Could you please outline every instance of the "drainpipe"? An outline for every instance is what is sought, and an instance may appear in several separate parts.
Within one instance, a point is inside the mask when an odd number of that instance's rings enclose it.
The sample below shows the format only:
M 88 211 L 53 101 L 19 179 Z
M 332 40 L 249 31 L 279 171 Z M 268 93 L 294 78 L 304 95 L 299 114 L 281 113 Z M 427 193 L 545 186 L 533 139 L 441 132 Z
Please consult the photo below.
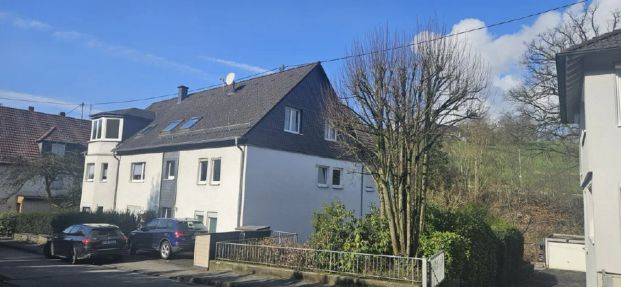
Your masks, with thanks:
M 116 159 L 117 163 L 115 181 L 114 195 L 113 206 L 113 211 L 116 211 L 117 200 L 118 184 L 119 180 L 118 176 L 119 176 L 120 163 L 120 159 L 117 155 L 116 151 L 113 152 L 113 157 Z
M 238 200 L 237 223 L 237 227 L 240 227 L 242 223 L 242 212 L 244 205 L 243 206 L 244 194 L 244 182 L 245 160 L 245 148 L 242 148 L 239 144 L 239 137 L 235 137 L 235 145 L 240 151 L 240 172 L 239 181 Z
M 364 166 L 361 162 L 361 174 L 360 172 L 361 178 L 360 197 L 360 218 L 364 217 L 363 216 L 363 203 L 364 185 Z

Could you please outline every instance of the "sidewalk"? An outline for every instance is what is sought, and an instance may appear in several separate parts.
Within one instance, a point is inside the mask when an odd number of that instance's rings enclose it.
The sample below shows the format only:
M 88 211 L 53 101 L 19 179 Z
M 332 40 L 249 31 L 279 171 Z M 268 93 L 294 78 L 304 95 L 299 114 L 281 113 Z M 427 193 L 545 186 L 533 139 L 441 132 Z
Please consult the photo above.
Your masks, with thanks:
M 220 271 L 206 271 L 203 269 L 194 267 L 191 256 L 181 254 L 177 257 L 171 260 L 164 260 L 158 259 L 155 255 L 146 253 L 127 257 L 121 262 L 102 262 L 101 268 L 109 268 L 152 276 L 159 276 L 186 283 L 190 283 L 203 285 L 232 287 L 237 286 L 241 287 L 252 286 L 303 286 L 307 287 L 322 286 L 327 286 L 320 284 L 290 279 L 262 276 L 236 271 L 218 270 Z M 0 239 L 0 245 L 11 248 L 31 253 L 43 255 L 41 246 L 35 244 L 27 243 L 4 239 Z

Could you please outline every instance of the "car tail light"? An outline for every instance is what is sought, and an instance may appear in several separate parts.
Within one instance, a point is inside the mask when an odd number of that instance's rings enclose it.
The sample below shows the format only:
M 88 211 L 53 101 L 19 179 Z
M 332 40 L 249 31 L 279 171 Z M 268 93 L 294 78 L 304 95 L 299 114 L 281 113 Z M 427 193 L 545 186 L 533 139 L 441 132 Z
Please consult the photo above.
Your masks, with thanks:
M 92 243 L 93 241 L 90 239 L 85 239 L 81 240 L 81 241 L 83 245 L 88 245 Z
M 185 236 L 186 234 L 186 233 L 178 231 L 176 231 L 175 234 L 175 238 L 179 238 Z

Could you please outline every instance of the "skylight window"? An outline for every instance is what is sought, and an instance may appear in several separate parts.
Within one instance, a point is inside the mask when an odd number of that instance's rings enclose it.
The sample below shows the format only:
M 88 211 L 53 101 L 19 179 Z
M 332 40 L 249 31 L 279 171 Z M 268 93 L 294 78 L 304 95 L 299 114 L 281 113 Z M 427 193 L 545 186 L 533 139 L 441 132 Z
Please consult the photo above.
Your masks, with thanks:
M 178 126 L 181 122 L 181 120 L 176 120 L 171 122 L 161 131 L 165 132 L 169 132 Z
M 195 125 L 201 118 L 202 117 L 192 117 L 184 123 L 181 127 L 183 129 L 188 129 Z

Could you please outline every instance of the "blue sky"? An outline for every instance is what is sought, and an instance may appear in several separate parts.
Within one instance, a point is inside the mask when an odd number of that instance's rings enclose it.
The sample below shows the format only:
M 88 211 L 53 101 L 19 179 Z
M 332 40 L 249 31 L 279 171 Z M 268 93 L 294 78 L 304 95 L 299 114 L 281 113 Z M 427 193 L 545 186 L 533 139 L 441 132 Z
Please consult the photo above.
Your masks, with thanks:
M 495 22 L 571 3 L 566 0 L 485 1 L 481 0 L 391 1 L 77 1 L 0 1 L 0 97 L 62 102 L 67 105 L 22 102 L 0 99 L 3 105 L 24 108 L 32 104 L 40 111 L 50 112 L 69 111 L 81 102 L 94 103 L 174 94 L 179 83 L 194 89 L 215 84 L 229 72 L 235 72 L 240 77 L 280 66 L 310 62 L 344 55 L 352 40 L 361 38 L 381 25 L 402 32 L 415 32 L 416 25 L 432 18 L 453 31 Z M 470 37 L 473 44 L 493 62 L 494 83 L 500 90 L 519 82 L 519 56 L 524 50 L 517 47 L 537 33 L 557 24 L 561 16 L 553 13 L 484 31 Z M 152 100 L 132 103 L 93 106 L 93 110 L 107 110 L 128 107 L 146 107 Z M 331 78 L 337 78 L 342 62 L 324 65 Z M 620 4 L 612 0 L 600 0 L 606 8 Z M 70 114 L 79 118 L 80 108 Z

